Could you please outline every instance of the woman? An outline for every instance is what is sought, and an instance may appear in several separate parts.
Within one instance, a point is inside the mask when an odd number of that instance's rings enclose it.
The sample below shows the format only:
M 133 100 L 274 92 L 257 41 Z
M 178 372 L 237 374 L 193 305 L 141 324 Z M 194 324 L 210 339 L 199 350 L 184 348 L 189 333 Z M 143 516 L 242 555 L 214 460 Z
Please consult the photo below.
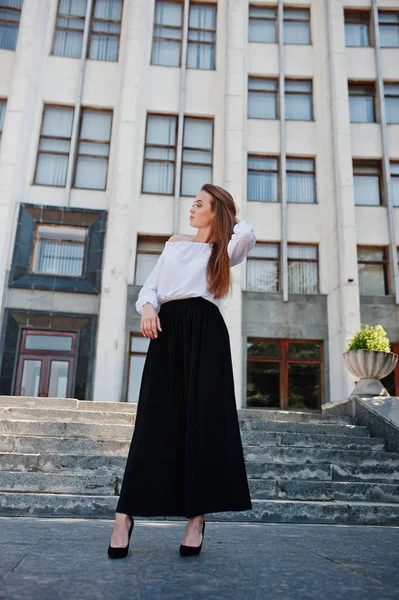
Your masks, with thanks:
M 190 224 L 199 230 L 195 236 L 174 235 L 167 241 L 155 267 L 141 289 L 135 307 L 141 316 L 141 331 L 144 337 L 151 337 L 143 370 L 134 430 L 116 510 L 114 527 L 108 553 L 111 558 L 126 557 L 134 522 L 133 515 L 150 516 L 184 516 L 188 518 L 187 528 L 180 547 L 181 556 L 198 554 L 201 549 L 205 526 L 204 513 L 252 509 L 243 454 L 235 397 L 229 333 L 219 308 L 220 301 L 231 289 L 231 267 L 241 262 L 257 242 L 250 223 L 236 219 L 236 206 L 230 193 L 218 186 L 205 184 L 197 196 L 190 211 Z

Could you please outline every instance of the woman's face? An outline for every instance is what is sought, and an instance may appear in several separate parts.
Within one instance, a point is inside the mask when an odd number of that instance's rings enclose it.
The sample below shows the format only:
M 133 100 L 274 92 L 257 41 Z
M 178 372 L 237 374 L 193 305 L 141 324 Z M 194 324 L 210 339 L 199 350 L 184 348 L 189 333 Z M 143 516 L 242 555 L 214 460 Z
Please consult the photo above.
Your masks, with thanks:
M 210 226 L 214 217 L 214 213 L 211 206 L 211 196 L 207 191 L 201 190 L 197 195 L 190 210 L 190 225 L 197 228 Z

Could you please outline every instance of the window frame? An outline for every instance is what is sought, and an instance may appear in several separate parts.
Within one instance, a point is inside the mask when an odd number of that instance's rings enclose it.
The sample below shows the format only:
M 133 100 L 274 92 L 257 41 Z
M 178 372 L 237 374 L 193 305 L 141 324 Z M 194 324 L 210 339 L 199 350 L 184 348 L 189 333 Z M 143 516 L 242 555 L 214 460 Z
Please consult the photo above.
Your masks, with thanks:
M 274 44 L 278 44 L 278 24 L 277 5 L 267 5 L 249 4 L 248 21 L 248 43 L 259 43 Z M 258 21 L 274 21 L 275 35 L 275 40 L 270 42 L 263 42 L 250 40 L 250 25 L 251 19 Z M 250 16 L 250 12 L 251 8 L 258 9 L 266 9 L 275 11 L 275 18 L 257 16 L 253 17 Z
M 73 157 L 73 168 L 72 187 L 73 189 L 99 192 L 103 192 L 107 191 L 109 169 L 111 150 L 111 142 L 112 138 L 114 113 L 113 109 L 85 106 L 81 106 L 80 109 L 78 131 L 75 153 Z M 78 163 L 79 157 L 94 158 L 100 158 L 102 159 L 106 158 L 107 162 L 104 188 L 93 188 L 76 186 L 76 180 Z M 85 111 L 107 113 L 111 114 L 109 141 L 99 140 L 90 140 L 86 138 L 81 138 L 81 135 L 83 123 L 83 118 Z M 108 156 L 98 155 L 91 155 L 85 154 L 81 155 L 79 152 L 79 147 L 81 142 L 86 143 L 84 142 L 109 145 Z
M 310 82 L 310 92 L 294 91 L 287 91 L 285 87 L 284 88 L 284 95 L 301 95 L 310 97 L 311 117 L 310 119 L 287 119 L 287 116 L 285 114 L 285 121 L 292 121 L 311 122 L 315 122 L 314 113 L 314 109 L 313 86 L 313 79 L 309 79 L 291 78 L 289 77 L 284 79 L 284 86 L 288 82 L 296 82 L 301 83 L 305 82 L 309 84 Z
M 283 6 L 283 38 L 282 43 L 285 45 L 303 46 L 307 46 L 312 45 L 312 40 L 311 21 L 312 17 L 310 4 L 309 6 Z M 285 35 L 284 26 L 286 22 L 296 22 L 300 23 L 304 22 L 308 23 L 309 37 L 309 42 L 305 44 L 296 44 L 292 42 L 285 42 Z M 308 15 L 308 19 L 286 18 L 286 11 L 296 11 L 298 10 L 303 11 L 307 11 Z
M 178 132 L 178 115 L 170 113 L 163 113 L 147 112 L 144 142 L 144 148 L 140 193 L 143 194 L 158 195 L 170 197 L 174 195 L 174 193 L 176 182 L 176 166 L 177 154 Z M 144 184 L 145 162 L 164 162 L 169 163 L 173 161 L 154 159 L 147 159 L 145 155 L 147 147 L 166 148 L 171 149 L 173 148 L 175 155 L 174 161 L 173 176 L 172 193 L 145 191 L 143 188 Z M 149 116 L 175 118 L 175 142 L 174 146 L 170 146 L 155 144 L 147 144 L 147 137 Z
M 217 59 L 217 30 L 218 6 L 217 2 L 206 2 L 199 0 L 190 0 L 189 5 L 189 16 L 188 20 L 187 41 L 187 47 L 186 68 L 191 70 L 200 71 L 216 71 Z M 214 33 L 214 42 L 199 41 L 201 42 L 196 41 L 195 43 L 203 45 L 214 45 L 214 67 L 209 69 L 198 69 L 194 67 L 189 67 L 187 63 L 188 61 L 188 52 L 189 44 L 194 42 L 189 40 L 190 30 L 199 31 L 210 32 Z M 190 27 L 190 14 L 191 6 L 195 6 L 193 5 L 206 7 L 207 6 L 213 6 L 215 11 L 215 29 L 204 29 L 200 28 Z M 182 16 L 184 20 L 184 4 L 182 10 Z
M 389 255 L 389 248 L 384 245 L 359 244 L 356 246 L 357 250 L 357 258 L 358 276 L 358 280 L 360 279 L 359 274 L 359 265 L 363 264 L 366 265 L 382 265 L 383 267 L 384 285 L 385 293 L 384 295 L 366 294 L 361 294 L 360 284 L 359 280 L 359 296 L 364 297 L 385 297 L 390 295 L 390 283 L 391 277 Z M 375 250 L 378 249 L 383 251 L 383 260 L 373 261 L 368 260 L 368 261 L 359 260 L 359 249 L 371 249 Z
M 281 243 L 277 241 L 275 242 L 271 242 L 257 241 L 256 244 L 258 246 L 273 246 L 277 248 L 277 257 L 252 256 L 249 252 L 247 256 L 246 272 L 245 291 L 257 293 L 274 294 L 281 292 L 281 279 L 280 275 L 281 263 Z M 268 292 L 266 291 L 257 290 L 249 288 L 248 281 L 248 261 L 264 261 L 277 263 L 277 290 Z
M 159 24 L 155 22 L 156 16 L 156 5 L 158 0 L 156 0 L 154 4 L 153 24 L 152 35 L 151 53 L 150 62 L 150 66 L 162 67 L 171 68 L 180 68 L 182 64 L 182 43 L 183 35 L 184 13 L 184 4 L 182 0 L 160 0 L 166 3 L 175 4 L 179 4 L 181 7 L 181 23 L 180 27 L 176 27 L 168 25 Z M 179 42 L 180 49 L 179 52 L 179 65 L 168 65 L 153 63 L 154 40 L 165 41 Z M 155 30 L 157 27 L 160 28 L 180 29 L 181 35 L 179 40 L 172 38 L 168 39 L 155 36 Z
M 107 20 L 99 19 L 94 17 L 96 0 L 93 1 L 89 18 L 89 24 L 88 39 L 86 51 L 86 60 L 100 61 L 105 62 L 119 62 L 120 54 L 120 47 L 122 30 L 122 26 L 124 6 L 124 0 L 121 0 L 121 20 Z M 86 19 L 86 14 L 81 17 L 74 15 L 59 12 L 61 0 L 58 0 L 53 29 L 53 37 L 51 46 L 50 55 L 63 58 L 81 59 L 82 55 L 83 41 L 83 35 Z M 97 59 L 90 57 L 90 52 L 93 33 L 93 24 L 95 21 L 112 23 L 116 23 L 120 25 L 119 33 L 116 34 L 107 32 L 102 32 L 106 35 L 118 38 L 118 50 L 116 60 Z M 79 56 L 70 56 L 54 54 L 54 48 L 57 30 L 66 31 L 75 31 L 82 34 L 82 43 Z M 83 29 L 77 29 L 62 27 L 58 27 L 57 22 L 59 17 L 73 20 L 74 19 L 83 21 Z M 97 35 L 98 31 L 93 34 Z
M 139 234 L 137 239 L 136 248 L 134 270 L 134 283 L 133 285 L 141 287 L 143 285 L 136 283 L 137 274 L 138 260 L 139 255 L 147 255 L 160 256 L 163 250 L 158 251 L 154 250 L 140 250 L 140 244 L 152 243 L 161 245 L 165 245 L 166 241 L 168 240 L 168 236 L 159 236 L 141 235 Z
M 66 187 L 66 183 L 70 157 L 72 134 L 71 130 L 71 137 L 50 136 L 42 134 L 43 130 L 44 120 L 46 108 L 51 107 L 65 109 L 72 109 L 72 124 L 75 114 L 75 106 L 50 103 L 44 103 L 42 106 L 41 125 L 40 126 L 39 135 L 36 152 L 36 160 L 31 185 L 37 185 L 49 187 L 64 188 Z M 65 178 L 65 185 L 57 185 L 46 183 L 36 182 L 37 173 L 39 162 L 39 154 L 46 154 L 68 156 Z M 40 143 L 42 138 L 56 140 L 69 141 L 69 149 L 68 153 L 62 152 L 56 152 L 47 150 L 43 151 L 40 150 Z
M 314 263 L 316 264 L 317 282 L 317 289 L 316 293 L 307 292 L 303 293 L 299 293 L 288 291 L 289 295 L 294 296 L 299 296 L 308 295 L 315 296 L 320 295 L 320 262 L 319 243 L 307 242 L 287 242 L 287 249 L 291 246 L 308 246 L 316 248 L 316 258 L 294 258 L 288 257 L 288 250 L 287 253 L 287 265 L 289 270 L 289 264 L 293 262 L 301 262 Z M 289 280 L 288 282 L 288 288 L 289 286 Z
M 361 9 L 351 8 L 347 7 L 349 8 L 344 8 L 344 23 L 345 29 L 347 24 L 360 25 L 367 25 L 368 40 L 369 44 L 365 46 L 351 45 L 346 45 L 346 33 L 345 36 L 345 47 L 350 48 L 363 48 L 374 47 L 373 31 L 371 25 L 371 14 L 369 9 Z
M 248 87 L 247 94 L 248 92 L 247 111 L 247 119 L 266 120 L 280 120 L 279 109 L 279 82 L 278 78 L 272 77 L 266 77 L 258 75 L 252 75 L 248 74 Z M 249 97 L 250 93 L 261 94 L 266 94 L 275 95 L 276 105 L 276 117 L 254 117 L 249 115 Z M 250 89 L 250 80 L 271 81 L 276 84 L 276 89 L 272 91 L 268 90 L 262 90 Z
M 80 279 L 84 280 L 86 277 L 86 270 L 88 246 L 89 227 L 66 225 L 59 223 L 47 223 L 35 222 L 34 227 L 34 235 L 31 255 L 28 272 L 32 275 L 48 276 L 53 277 L 68 277 L 74 279 Z M 81 275 L 61 274 L 56 272 L 48 273 L 44 273 L 43 271 L 33 270 L 33 266 L 36 260 L 36 254 L 38 250 L 39 244 L 42 239 L 47 239 L 57 243 L 61 243 L 65 241 L 72 244 L 83 245 L 84 247 L 84 251 L 82 261 L 82 266 Z M 61 240 L 63 239 L 56 240 L 49 238 L 39 238 L 39 230 L 42 226 L 56 228 L 64 228 L 66 227 L 85 231 L 85 238 L 83 242 L 68 240 Z
M 361 174 L 355 173 L 356 167 L 363 168 L 377 168 L 378 170 L 379 187 L 380 193 L 380 202 L 378 205 L 362 204 L 356 204 L 355 192 L 354 190 L 354 206 L 386 206 L 385 197 L 385 190 L 383 180 L 383 171 L 381 161 L 381 159 L 360 159 L 352 158 L 352 166 L 353 178 L 356 176 L 362 176 Z M 370 172 L 370 173 L 363 175 L 364 176 L 375 176 L 375 173 Z M 353 189 L 355 190 L 355 184 Z
M 281 157 L 278 155 L 274 155 L 270 154 L 264 155 L 257 153 L 249 153 L 248 151 L 247 156 L 247 202 L 260 202 L 268 204 L 278 204 L 281 200 Z M 277 196 L 276 201 L 271 200 L 249 199 L 248 196 L 248 176 L 249 172 L 274 173 L 276 173 L 277 177 Z M 277 163 L 276 170 L 254 169 L 249 169 L 249 158 L 271 159 L 275 159 Z
M 324 404 L 324 340 L 310 339 L 287 339 L 252 336 L 246 336 L 245 353 L 246 364 L 247 366 L 248 362 L 270 362 L 279 364 L 279 379 L 280 383 L 279 390 L 280 404 L 277 408 L 272 407 L 272 410 L 293 410 L 289 405 L 288 395 L 289 391 L 288 376 L 289 375 L 288 364 L 292 362 L 297 363 L 316 364 L 320 365 L 320 409 Z M 288 358 L 288 344 L 318 344 L 320 351 L 319 358 Z M 262 356 L 256 357 L 248 357 L 248 343 L 270 343 L 279 345 L 279 356 L 273 357 Z M 245 395 L 245 403 L 247 407 L 247 392 Z M 318 409 L 306 409 L 312 412 Z M 246 377 L 246 386 L 248 382 L 248 377 Z M 262 410 L 270 410 L 265 408 Z
M 397 99 L 398 107 L 398 114 L 399 112 L 399 81 L 385 81 L 383 82 L 384 90 L 384 101 L 386 104 L 386 98 L 395 98 Z M 395 93 L 391 94 L 390 93 L 386 93 L 386 86 L 394 86 L 398 87 L 398 90 L 396 94 Z M 396 121 L 386 121 L 387 125 L 394 124 L 399 124 L 399 119 Z
M 355 123 L 357 124 L 362 123 L 378 123 L 377 112 L 377 106 L 376 81 L 356 81 L 348 80 L 348 97 L 349 111 L 350 123 Z M 373 101 L 373 121 L 352 121 L 350 111 L 350 97 L 360 97 L 367 98 L 371 97 Z M 371 91 L 372 89 L 372 94 L 354 93 L 357 90 L 364 90 L 369 87 Z
M 286 177 L 288 181 L 288 173 L 306 174 L 313 175 L 313 184 L 314 202 L 304 202 L 288 201 L 288 190 L 287 193 L 287 204 L 312 205 L 317 205 L 318 203 L 317 187 L 316 174 L 316 156 L 297 156 L 286 154 Z M 313 163 L 313 171 L 304 171 L 290 170 L 288 167 L 288 161 L 291 160 L 300 160 L 307 161 L 311 160 Z
M 393 10 L 378 8 L 378 24 L 380 35 L 380 42 L 381 40 L 381 27 L 390 26 L 396 26 L 398 29 L 398 38 L 399 36 L 399 10 Z M 380 15 L 383 14 L 394 14 L 398 15 L 398 19 L 397 23 L 391 22 L 385 22 L 380 20 Z M 381 45 L 381 48 L 399 48 L 399 42 L 397 46 L 385 46 Z
M 124 5 L 124 0 L 121 0 L 121 20 L 107 19 L 100 19 L 94 16 L 95 14 L 95 7 L 97 0 L 93 0 L 90 17 L 90 25 L 88 38 L 86 60 L 92 60 L 106 62 L 114 62 L 118 63 L 120 55 L 120 46 L 122 29 L 122 25 Z M 93 32 L 93 26 L 94 22 L 110 23 L 119 24 L 119 33 L 101 32 L 102 35 L 106 35 L 110 37 L 118 37 L 118 44 L 117 55 L 116 60 L 98 59 L 90 57 L 90 53 L 93 35 L 99 35 L 99 32 Z
M 211 170 L 211 181 L 208 183 L 213 183 L 213 176 L 214 152 L 214 148 L 215 126 L 213 117 L 199 116 L 193 116 L 189 114 L 185 114 L 184 117 L 183 129 L 182 144 L 181 162 L 180 177 L 180 187 L 179 189 L 180 197 L 192 197 L 192 194 L 183 194 L 182 190 L 183 176 L 183 169 L 184 165 L 197 166 L 210 166 Z M 201 121 L 206 121 L 212 123 L 212 145 L 211 150 L 204 150 L 199 148 L 184 146 L 184 131 L 186 119 Z M 184 150 L 193 151 L 197 151 L 210 152 L 211 155 L 210 164 L 206 163 L 199 163 L 185 162 L 183 157 L 184 157 Z
M 1 50 L 7 50 L 5 51 L 15 52 L 18 43 L 20 24 L 21 17 L 23 6 L 23 0 L 22 1 L 22 7 L 12 6 L 3 6 L 4 9 L 12 12 L 19 13 L 19 17 L 16 21 L 5 18 L 0 18 L 0 23 L 7 25 L 17 25 L 17 31 L 15 43 L 15 48 L 10 48 L 0 47 Z

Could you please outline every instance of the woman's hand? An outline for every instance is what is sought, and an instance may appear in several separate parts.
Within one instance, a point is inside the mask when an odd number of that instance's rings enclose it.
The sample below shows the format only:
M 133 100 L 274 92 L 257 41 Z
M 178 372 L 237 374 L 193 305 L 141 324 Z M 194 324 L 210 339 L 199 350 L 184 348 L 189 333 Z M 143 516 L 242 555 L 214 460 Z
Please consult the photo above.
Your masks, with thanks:
M 142 308 L 142 315 L 140 328 L 142 333 L 144 337 L 149 337 L 153 339 L 158 337 L 157 330 L 158 329 L 162 331 L 159 317 L 158 316 L 153 305 L 148 302 Z

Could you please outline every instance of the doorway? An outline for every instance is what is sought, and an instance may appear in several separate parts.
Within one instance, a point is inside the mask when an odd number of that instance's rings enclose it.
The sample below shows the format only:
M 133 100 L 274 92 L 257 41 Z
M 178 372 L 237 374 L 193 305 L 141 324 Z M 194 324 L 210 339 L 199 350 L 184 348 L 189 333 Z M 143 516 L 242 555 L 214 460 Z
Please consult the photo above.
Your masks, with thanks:
M 74 366 L 77 338 L 77 332 L 22 329 L 16 379 L 15 394 L 21 396 L 31 396 L 64 398 L 71 397 L 74 372 Z

